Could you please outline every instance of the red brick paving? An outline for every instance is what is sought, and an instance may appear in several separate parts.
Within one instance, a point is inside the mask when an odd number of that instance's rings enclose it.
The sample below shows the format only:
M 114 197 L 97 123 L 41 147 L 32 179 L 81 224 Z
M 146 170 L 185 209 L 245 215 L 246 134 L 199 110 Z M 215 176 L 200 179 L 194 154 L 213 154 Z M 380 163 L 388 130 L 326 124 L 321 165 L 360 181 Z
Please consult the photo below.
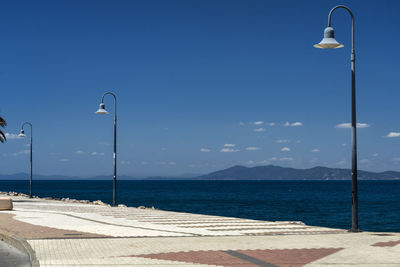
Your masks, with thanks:
M 272 250 L 238 250 L 238 252 L 260 260 L 266 262 L 282 267 L 299 267 L 340 251 L 343 248 L 315 248 L 313 249 L 286 249 L 278 250 L 280 249 Z
M 317 249 L 298 249 L 254 250 L 236 250 L 238 252 L 262 261 L 282 267 L 299 267 L 337 252 L 343 248 L 319 248 Z M 188 252 L 176 252 L 155 254 L 137 255 L 131 255 L 134 257 L 139 257 L 163 260 L 177 261 L 182 262 L 204 264 L 224 266 L 235 266 L 239 265 L 245 267 L 259 266 L 249 262 L 238 258 L 221 251 L 190 251 Z
M 15 215 L 7 213 L 0 213 L 0 229 L 10 234 L 15 235 L 21 238 L 28 239 L 57 238 L 61 238 L 65 239 L 68 238 L 79 238 L 108 237 L 104 235 L 83 232 L 68 230 L 59 229 L 42 226 L 35 225 L 27 223 L 18 220 L 12 219 Z
M 392 241 L 384 242 L 380 242 L 373 244 L 372 245 L 372 246 L 381 247 L 393 247 L 399 244 L 400 244 L 400 240 L 396 241 Z
M 207 264 L 211 265 L 228 266 L 256 267 L 256 265 L 225 253 L 221 251 L 190 251 L 188 252 L 162 253 L 158 254 L 135 255 L 135 257 L 139 257 L 155 259 L 164 260 L 177 261 L 189 263 Z

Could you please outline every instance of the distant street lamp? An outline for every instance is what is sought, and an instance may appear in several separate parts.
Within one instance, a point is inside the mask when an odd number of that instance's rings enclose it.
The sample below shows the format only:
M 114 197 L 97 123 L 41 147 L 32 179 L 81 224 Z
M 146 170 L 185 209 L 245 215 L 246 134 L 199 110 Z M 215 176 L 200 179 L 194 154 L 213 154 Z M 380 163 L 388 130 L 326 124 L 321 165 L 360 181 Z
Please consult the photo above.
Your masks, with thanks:
M 113 206 L 116 206 L 116 190 L 117 170 L 117 163 L 116 165 L 117 157 L 117 145 L 116 138 L 117 134 L 116 130 L 117 120 L 117 104 L 116 95 L 110 92 L 107 92 L 103 94 L 101 102 L 99 106 L 99 109 L 94 113 L 97 114 L 109 114 L 109 113 L 105 108 L 104 99 L 105 95 L 112 95 L 114 98 L 114 143 L 113 164 L 114 170 L 113 179 Z
M 26 137 L 24 130 L 24 125 L 28 124 L 29 125 L 31 130 L 30 137 L 30 190 L 29 197 L 32 198 L 32 176 L 33 172 L 32 170 L 33 166 L 32 161 L 32 132 L 33 132 L 32 128 L 32 124 L 30 122 L 26 122 L 22 124 L 21 130 L 19 135 L 18 136 L 22 138 Z
M 343 45 L 337 42 L 334 37 L 334 30 L 331 26 L 331 16 L 334 10 L 341 8 L 347 10 L 351 17 L 352 21 L 352 37 L 351 60 L 351 87 L 352 89 L 351 94 L 352 96 L 351 103 L 352 123 L 351 121 L 352 133 L 352 228 L 349 230 L 352 232 L 359 232 L 358 219 L 358 204 L 357 173 L 357 150 L 356 117 L 356 102 L 355 79 L 355 51 L 354 22 L 354 18 L 353 14 L 349 8 L 343 5 L 339 5 L 332 8 L 328 16 L 328 25 L 324 32 L 324 37 L 320 43 L 314 45 L 314 47 L 326 49 L 339 48 L 343 47 Z

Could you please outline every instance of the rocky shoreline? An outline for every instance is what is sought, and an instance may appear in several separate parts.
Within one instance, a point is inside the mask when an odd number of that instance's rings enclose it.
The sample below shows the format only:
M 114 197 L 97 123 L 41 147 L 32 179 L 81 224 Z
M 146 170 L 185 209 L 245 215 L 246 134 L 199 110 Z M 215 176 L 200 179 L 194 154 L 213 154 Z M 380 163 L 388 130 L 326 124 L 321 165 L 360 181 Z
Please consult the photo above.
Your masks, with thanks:
M 85 200 L 80 200 L 69 198 L 64 198 L 48 197 L 44 197 L 32 196 L 32 198 L 37 199 L 50 200 L 67 202 L 68 203 L 75 203 L 88 204 L 111 207 L 111 205 L 103 202 L 104 201 L 98 200 L 93 201 Z M 6 192 L 0 191 L 0 195 L 15 196 L 17 196 L 29 198 L 29 195 L 23 193 L 13 192 L 14 191 Z M 157 208 L 152 207 L 138 206 L 139 207 L 134 207 L 132 208 L 145 209 L 151 209 L 155 210 Z M 124 204 L 118 204 L 117 207 L 128 207 Z

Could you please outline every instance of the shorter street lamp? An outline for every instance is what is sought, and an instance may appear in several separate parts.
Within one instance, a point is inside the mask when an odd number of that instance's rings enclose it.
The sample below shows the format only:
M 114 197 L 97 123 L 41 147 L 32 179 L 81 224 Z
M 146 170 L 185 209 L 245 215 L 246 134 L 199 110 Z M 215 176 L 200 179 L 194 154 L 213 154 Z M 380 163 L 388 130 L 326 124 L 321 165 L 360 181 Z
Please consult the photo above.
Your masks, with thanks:
M 33 167 L 32 160 L 32 132 L 33 132 L 32 128 L 32 124 L 30 122 L 26 122 L 22 124 L 21 130 L 19 135 L 18 136 L 22 138 L 26 137 L 24 130 L 24 127 L 27 123 L 30 127 L 31 132 L 30 135 L 30 188 L 29 197 L 32 198 L 32 172 L 33 174 L 32 167 Z
M 117 104 L 116 95 L 110 92 L 107 92 L 103 94 L 101 102 L 99 106 L 99 109 L 94 113 L 97 114 L 109 114 L 109 113 L 105 108 L 104 99 L 105 95 L 112 95 L 114 98 L 114 143 L 113 164 L 114 170 L 113 177 L 113 204 L 114 208 L 117 204 L 116 203 L 116 190 L 117 170 L 116 164 L 117 158 L 117 144 L 116 139 L 117 133 L 116 129 L 117 121 Z

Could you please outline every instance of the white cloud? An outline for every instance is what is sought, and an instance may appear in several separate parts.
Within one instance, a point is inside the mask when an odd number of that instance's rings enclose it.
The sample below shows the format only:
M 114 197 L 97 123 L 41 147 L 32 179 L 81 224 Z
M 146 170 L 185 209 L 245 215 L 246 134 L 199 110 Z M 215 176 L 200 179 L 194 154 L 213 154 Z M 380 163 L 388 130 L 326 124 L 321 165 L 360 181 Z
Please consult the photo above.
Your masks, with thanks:
M 269 126 L 275 126 L 276 125 L 275 122 L 270 122 L 266 124 Z
M 287 122 L 283 125 L 286 127 L 296 127 L 303 126 L 302 122 L 295 122 L 293 123 Z
M 246 150 L 251 151 L 261 150 L 261 148 L 259 147 L 247 147 Z
M 293 127 L 303 126 L 302 122 L 295 122 L 290 125 Z
M 335 125 L 335 128 L 351 128 L 351 123 L 343 123 Z M 370 125 L 366 123 L 358 123 L 356 124 L 357 128 L 366 128 L 370 127 Z
M 175 163 L 177 162 L 171 161 L 167 163 L 167 164 L 172 166 L 177 164 Z
M 365 128 L 370 127 L 370 125 L 366 123 L 357 123 L 357 128 Z
M 348 146 L 348 144 L 343 143 L 342 145 L 343 147 Z
M 72 160 L 65 158 L 63 158 L 58 161 L 62 162 L 69 162 Z
M 283 157 L 278 160 L 282 161 L 291 161 L 294 159 L 291 157 Z
M 263 128 L 256 128 L 258 129 L 253 129 L 254 132 L 262 132 L 266 130 Z
M 284 147 L 280 150 L 283 151 L 287 152 L 292 150 L 288 147 Z
M 252 165 L 256 163 L 252 160 L 250 160 L 245 163 L 247 165 Z
M 231 148 L 223 148 L 219 151 L 221 152 L 226 153 L 238 152 L 239 150 Z
M 19 134 L 9 133 L 5 133 L 6 138 L 9 139 L 19 139 L 22 138 L 17 135 Z
M 24 151 L 17 152 L 10 154 L 13 156 L 25 155 L 30 154 L 30 150 L 22 150 Z
M 392 158 L 393 161 L 400 161 L 400 157 L 395 157 L 397 158 Z
M 206 148 L 202 148 L 201 147 L 200 152 L 211 152 L 211 150 Z
M 224 144 L 224 147 L 236 147 L 236 144 L 232 144 L 226 143 L 228 144 Z
M 81 150 L 77 150 L 76 152 L 75 150 L 75 154 L 80 155 L 85 154 L 85 152 Z
M 321 151 L 318 149 L 314 149 L 312 150 L 311 151 L 311 152 L 315 152 L 316 153 Z
M 261 125 L 265 123 L 262 121 L 256 121 L 252 124 L 257 125 Z
M 376 157 L 380 155 L 377 153 L 372 154 L 373 157 Z
M 347 163 L 343 160 L 342 160 L 338 162 L 336 162 L 336 165 L 344 165 Z
M 132 163 L 129 161 L 125 161 L 123 160 L 119 163 L 122 165 L 129 165 Z
M 239 122 L 240 127 L 241 126 L 244 126 L 246 124 L 243 122 Z
M 264 161 L 261 161 L 257 164 L 264 165 L 269 165 L 270 163 L 270 161 L 266 160 L 262 160 Z
M 280 139 L 275 141 L 277 142 L 275 143 L 287 143 L 290 141 L 285 139 Z
M 367 163 L 370 161 L 367 159 L 361 159 L 359 162 L 363 164 Z
M 277 157 L 273 157 L 269 158 L 269 161 L 277 161 L 278 160 Z
M 91 155 L 94 156 L 104 156 L 104 152 L 92 152 Z
M 400 137 L 400 132 L 388 132 L 390 133 L 385 136 L 389 138 Z

